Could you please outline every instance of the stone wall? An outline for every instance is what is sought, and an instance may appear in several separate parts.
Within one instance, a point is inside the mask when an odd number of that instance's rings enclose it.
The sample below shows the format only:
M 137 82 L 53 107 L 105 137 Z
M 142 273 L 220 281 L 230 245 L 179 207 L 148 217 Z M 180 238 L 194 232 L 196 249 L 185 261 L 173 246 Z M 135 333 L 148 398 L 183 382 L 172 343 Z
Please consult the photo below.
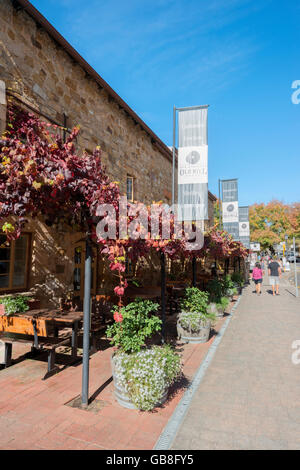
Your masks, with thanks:
M 79 123 L 81 130 L 77 146 L 90 152 L 96 145 L 100 145 L 108 174 L 113 181 L 119 181 L 121 193 L 125 194 L 127 174 L 134 177 L 134 199 L 147 203 L 160 200 L 171 203 L 172 169 L 172 156 L 170 151 L 138 124 L 126 110 L 114 99 L 105 87 L 101 87 L 93 77 L 60 45 L 22 9 L 17 9 L 11 0 L 0 0 L 0 131 L 4 126 L 6 98 L 13 96 L 15 101 L 39 112 L 42 116 L 60 125 L 64 125 L 64 115 L 68 117 L 65 125 L 69 128 Z M 56 303 L 63 292 L 72 288 L 74 243 L 83 236 L 79 234 L 59 233 L 39 222 L 31 222 L 27 228 L 33 235 L 32 268 L 30 278 L 30 288 L 36 288 L 37 296 L 45 300 L 50 298 Z M 99 259 L 98 274 L 99 290 L 108 288 L 111 283 L 110 273 Z M 148 272 L 149 282 L 156 284 L 159 272 L 155 263 Z M 213 199 L 209 197 L 209 220 L 206 224 L 206 229 L 213 224 Z M 145 275 L 146 267 L 141 265 L 139 269 Z
M 8 90 L 21 97 L 26 102 L 63 126 L 63 112 L 67 115 L 67 128 L 80 124 L 81 128 L 79 146 L 90 151 L 99 144 L 103 151 L 103 157 L 108 173 L 113 180 L 120 181 L 120 190 L 125 193 L 127 173 L 135 178 L 135 199 L 148 203 L 162 199 L 169 203 L 171 196 L 171 152 L 161 152 L 150 137 L 109 95 L 105 89 L 101 89 L 94 79 L 87 75 L 81 66 L 71 59 L 67 52 L 54 41 L 43 28 L 38 28 L 34 20 L 23 10 L 16 11 L 10 0 L 1 0 L 0 5 L 0 79 L 4 81 Z

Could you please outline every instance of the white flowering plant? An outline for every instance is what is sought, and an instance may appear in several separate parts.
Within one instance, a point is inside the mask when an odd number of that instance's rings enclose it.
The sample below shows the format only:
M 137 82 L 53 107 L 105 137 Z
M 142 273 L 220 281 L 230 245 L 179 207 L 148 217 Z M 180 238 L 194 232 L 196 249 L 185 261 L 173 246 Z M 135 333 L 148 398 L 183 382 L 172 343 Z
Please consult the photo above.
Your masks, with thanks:
M 199 332 L 204 322 L 208 320 L 215 320 L 215 315 L 208 311 L 209 294 L 195 287 L 186 288 L 185 295 L 181 303 L 182 312 L 179 315 L 179 322 L 183 329 L 190 331 L 194 333 Z
M 121 351 L 116 353 L 113 358 L 117 382 L 126 392 L 135 406 L 139 409 L 145 411 L 150 411 L 161 401 L 167 389 L 178 377 L 181 372 L 180 356 L 168 345 L 163 346 L 154 346 L 129 354 Z

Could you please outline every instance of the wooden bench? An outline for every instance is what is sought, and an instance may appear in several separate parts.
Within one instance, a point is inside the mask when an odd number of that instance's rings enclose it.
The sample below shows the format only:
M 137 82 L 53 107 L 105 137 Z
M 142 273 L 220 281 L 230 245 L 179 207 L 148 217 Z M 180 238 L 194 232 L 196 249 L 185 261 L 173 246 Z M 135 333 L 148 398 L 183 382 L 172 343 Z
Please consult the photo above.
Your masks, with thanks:
M 12 362 L 12 347 L 14 343 L 31 344 L 31 352 L 35 354 L 39 351 L 48 350 L 48 362 L 47 373 L 44 378 L 50 377 L 56 369 L 55 364 L 55 358 L 56 348 L 61 346 L 70 345 L 72 336 L 71 335 L 51 338 L 50 337 L 46 338 L 39 337 L 38 345 L 36 344 L 34 336 L 28 338 L 18 337 L 16 333 L 13 337 L 9 337 L 4 333 L 0 334 L 0 338 L 4 343 L 5 347 L 5 351 L 4 358 L 5 367 L 9 367 Z

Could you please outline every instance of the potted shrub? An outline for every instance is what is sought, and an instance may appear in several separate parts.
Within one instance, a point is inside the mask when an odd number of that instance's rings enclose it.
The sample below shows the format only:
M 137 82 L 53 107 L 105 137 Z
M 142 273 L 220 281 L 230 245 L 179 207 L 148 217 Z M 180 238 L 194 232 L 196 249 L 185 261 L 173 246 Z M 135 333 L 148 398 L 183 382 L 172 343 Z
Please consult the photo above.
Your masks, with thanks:
M 0 301 L 0 315 L 12 315 L 16 313 L 21 313 L 26 311 L 30 309 L 29 308 L 28 304 L 29 298 L 24 296 L 19 295 L 17 296 L 11 296 L 3 297 Z
M 208 311 L 209 313 L 213 313 L 217 316 L 221 316 L 216 314 L 220 313 L 219 312 L 220 308 L 219 304 L 220 304 L 221 299 L 223 291 L 222 288 L 222 282 L 217 279 L 211 279 L 207 284 L 207 289 L 209 293 L 209 298 L 210 302 L 208 307 Z M 218 310 L 217 304 L 219 308 Z
M 238 291 L 238 294 L 241 294 L 242 288 L 244 284 L 244 278 L 241 273 L 237 272 L 236 272 L 231 275 L 231 279 Z
M 154 314 L 158 308 L 158 304 L 148 300 L 137 299 L 126 306 L 114 308 L 114 317 L 115 323 L 107 328 L 106 335 L 117 348 L 112 355 L 111 360 L 114 384 L 114 394 L 119 404 L 127 408 L 148 411 L 162 404 L 167 398 L 169 386 L 175 381 L 181 371 L 180 357 L 169 345 L 162 346 L 150 345 L 149 340 L 153 334 L 161 330 L 161 320 Z
M 218 303 L 216 305 L 217 312 L 216 316 L 218 317 L 222 317 L 224 313 L 230 302 L 230 301 L 227 296 L 222 296 Z
M 185 296 L 181 303 L 181 307 L 182 311 L 178 314 L 177 327 L 178 337 L 185 342 L 202 343 L 206 342 L 209 338 L 211 326 L 211 321 L 215 319 L 215 314 L 209 311 L 208 310 L 208 306 L 209 294 L 195 287 L 191 287 L 185 289 Z
M 227 276 L 224 276 L 221 282 L 222 288 L 222 295 L 225 296 L 231 297 L 233 295 L 232 292 L 232 291 L 234 288 L 235 287 L 230 275 L 225 275 Z

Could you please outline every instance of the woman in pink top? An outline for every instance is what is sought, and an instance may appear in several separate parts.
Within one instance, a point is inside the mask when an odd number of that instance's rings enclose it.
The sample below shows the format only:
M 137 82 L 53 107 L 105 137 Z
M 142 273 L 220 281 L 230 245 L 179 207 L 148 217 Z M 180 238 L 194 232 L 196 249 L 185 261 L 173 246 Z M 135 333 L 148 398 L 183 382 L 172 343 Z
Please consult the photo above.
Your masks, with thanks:
M 263 271 L 262 271 L 260 263 L 256 263 L 256 264 L 252 272 L 252 278 L 254 281 L 256 286 L 256 292 L 258 295 L 261 294 L 261 287 L 263 275 Z

